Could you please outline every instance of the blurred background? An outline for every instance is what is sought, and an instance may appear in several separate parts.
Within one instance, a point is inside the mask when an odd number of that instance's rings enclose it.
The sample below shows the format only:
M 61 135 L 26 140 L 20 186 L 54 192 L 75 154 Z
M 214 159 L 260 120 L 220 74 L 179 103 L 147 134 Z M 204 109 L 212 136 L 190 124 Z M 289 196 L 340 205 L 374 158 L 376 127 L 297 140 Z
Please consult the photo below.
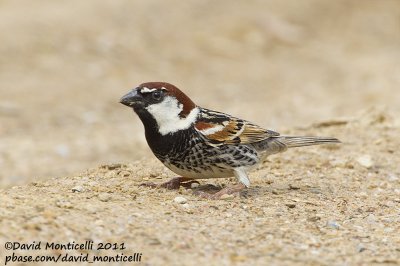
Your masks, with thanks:
M 129 109 L 118 103 L 120 97 L 133 87 L 145 81 L 165 81 L 173 83 L 187 93 L 199 105 L 245 118 L 268 128 L 281 131 L 339 117 L 348 117 L 373 106 L 384 106 L 396 113 L 400 113 L 400 0 L 349 0 L 233 1 L 89 0 L 85 1 L 19 0 L 2 0 L 0 6 L 0 187 L 29 182 L 44 178 L 69 175 L 106 163 L 124 163 L 153 156 L 145 143 L 141 122 Z

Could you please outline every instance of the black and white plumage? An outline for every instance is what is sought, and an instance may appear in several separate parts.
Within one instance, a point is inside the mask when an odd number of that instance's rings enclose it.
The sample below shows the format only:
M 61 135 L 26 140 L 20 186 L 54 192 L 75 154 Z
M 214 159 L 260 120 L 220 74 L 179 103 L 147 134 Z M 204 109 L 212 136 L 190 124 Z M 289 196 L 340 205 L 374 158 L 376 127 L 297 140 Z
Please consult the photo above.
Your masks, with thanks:
M 282 136 L 276 132 L 262 128 L 248 121 L 219 112 L 197 106 L 188 96 L 171 84 L 163 82 L 148 82 L 140 85 L 121 98 L 121 103 L 133 108 L 143 123 L 147 142 L 155 155 L 164 165 L 187 180 L 192 179 L 218 178 L 235 176 L 241 184 L 247 187 L 251 184 L 247 175 L 248 171 L 262 161 L 269 155 L 284 151 L 288 148 L 339 142 L 336 138 L 324 137 L 302 137 Z

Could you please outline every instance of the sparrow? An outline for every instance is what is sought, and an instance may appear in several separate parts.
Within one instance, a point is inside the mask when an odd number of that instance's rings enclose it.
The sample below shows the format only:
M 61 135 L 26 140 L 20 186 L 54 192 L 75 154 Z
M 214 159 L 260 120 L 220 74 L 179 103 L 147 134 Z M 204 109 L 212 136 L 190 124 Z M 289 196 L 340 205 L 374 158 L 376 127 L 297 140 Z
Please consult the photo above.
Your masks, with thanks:
M 340 143 L 338 139 L 330 137 L 298 136 L 284 136 L 274 131 L 263 128 L 251 122 L 220 112 L 198 106 L 185 94 L 174 85 L 164 82 L 148 82 L 140 85 L 129 92 L 120 99 L 121 103 L 133 109 L 143 123 L 147 142 L 154 155 L 168 168 L 179 176 L 157 186 L 171 189 L 190 184 L 199 179 L 237 177 L 238 184 L 226 187 L 214 194 L 209 194 L 208 198 L 217 199 L 223 195 L 236 193 L 250 186 L 248 172 L 264 161 L 270 155 L 285 151 L 289 148 L 331 143 Z

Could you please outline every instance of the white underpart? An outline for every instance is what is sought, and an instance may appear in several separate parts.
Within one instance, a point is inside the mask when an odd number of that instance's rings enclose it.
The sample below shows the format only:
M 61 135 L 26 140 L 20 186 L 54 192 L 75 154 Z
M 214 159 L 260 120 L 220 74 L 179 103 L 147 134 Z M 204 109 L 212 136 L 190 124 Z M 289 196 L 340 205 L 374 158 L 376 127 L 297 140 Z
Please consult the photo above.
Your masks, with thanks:
M 150 105 L 146 108 L 149 113 L 153 116 L 157 123 L 159 128 L 159 134 L 164 135 L 176 132 L 179 130 L 183 130 L 188 128 L 195 122 L 200 110 L 196 107 L 190 111 L 186 118 L 182 118 L 178 115 L 183 109 L 183 105 L 178 102 L 176 98 L 170 96 L 166 96 L 162 102 L 155 104 Z
M 213 127 L 202 130 L 200 130 L 201 133 L 205 135 L 210 135 L 220 131 L 224 129 L 224 126 L 222 125 L 215 125 L 217 126 L 213 126 Z
M 234 174 L 238 181 L 245 185 L 247 187 L 251 186 L 250 185 L 250 180 L 249 180 L 247 175 L 244 169 L 242 168 L 235 168 L 234 170 Z
M 148 87 L 144 87 L 140 89 L 140 92 L 143 93 L 150 93 L 158 89 L 155 89 L 157 88 L 149 89 Z

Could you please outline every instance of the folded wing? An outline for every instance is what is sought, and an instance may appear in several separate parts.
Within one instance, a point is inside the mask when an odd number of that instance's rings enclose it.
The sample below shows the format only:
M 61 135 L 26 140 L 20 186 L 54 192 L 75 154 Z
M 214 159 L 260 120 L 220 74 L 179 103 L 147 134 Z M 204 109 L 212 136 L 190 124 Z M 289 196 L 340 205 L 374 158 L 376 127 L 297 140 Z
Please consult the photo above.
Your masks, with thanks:
M 264 140 L 270 137 L 279 136 L 279 133 L 262 128 L 248 121 L 244 120 L 222 113 L 205 109 L 204 108 L 198 120 L 195 125 L 195 129 L 212 145 L 233 144 L 250 144 Z

